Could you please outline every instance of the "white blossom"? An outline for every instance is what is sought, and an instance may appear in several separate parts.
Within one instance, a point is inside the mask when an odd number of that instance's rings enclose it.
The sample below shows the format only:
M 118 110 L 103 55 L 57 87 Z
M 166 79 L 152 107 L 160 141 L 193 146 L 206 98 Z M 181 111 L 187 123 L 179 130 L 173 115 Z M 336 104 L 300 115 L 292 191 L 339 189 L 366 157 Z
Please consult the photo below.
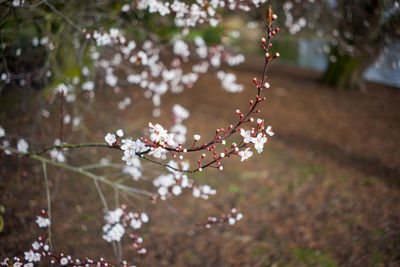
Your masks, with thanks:
M 168 189 L 166 187 L 162 186 L 160 187 L 159 187 L 158 191 L 157 191 L 160 196 L 162 197 L 167 195 L 168 193 Z
M 270 136 L 272 137 L 275 133 L 272 131 L 272 127 L 270 126 L 269 125 L 266 129 L 266 133 Z
M 179 185 L 175 185 L 174 187 L 173 185 L 172 192 L 173 194 L 177 196 L 178 196 L 182 193 L 182 189 Z
M 162 142 L 167 136 L 167 130 L 166 130 L 159 124 L 153 125 L 150 121 L 149 125 L 150 129 L 149 128 L 150 133 L 150 137 L 151 141 L 158 143 Z
M 116 141 L 116 136 L 114 134 L 108 133 L 107 134 L 105 137 L 105 141 L 110 145 L 108 146 L 112 146 Z
M 222 71 L 218 71 L 217 76 L 220 80 L 222 84 L 223 89 L 224 89 L 229 92 L 234 93 L 241 92 L 243 89 L 243 85 L 237 84 L 236 81 L 237 79 L 235 74 L 231 73 L 226 73 Z
M 36 252 L 36 253 L 31 250 L 32 251 L 26 252 L 24 253 L 25 259 L 26 260 L 29 262 L 39 262 L 41 258 L 41 254 Z
M 62 257 L 60 260 L 60 264 L 63 266 L 67 265 L 69 262 L 67 258 L 66 257 Z
M 39 242 L 37 241 L 36 241 L 32 243 L 32 248 L 35 250 L 39 250 L 41 246 Z
M 18 140 L 17 145 L 17 149 L 18 151 L 23 153 L 27 153 L 28 151 L 29 144 L 23 139 L 19 139 L 21 140 Z
M 94 88 L 94 82 L 92 81 L 87 81 L 82 84 L 82 89 L 86 91 L 92 91 Z
M 255 143 L 254 144 L 254 148 L 258 151 L 256 152 L 261 153 L 263 150 L 264 143 L 268 142 L 267 141 L 267 137 L 262 133 L 259 133 L 256 137 L 251 139 L 251 142 Z
M 140 216 L 142 222 L 145 223 L 149 222 L 149 217 L 146 213 L 142 212 Z
M 119 222 L 121 217 L 123 214 L 123 210 L 120 208 L 118 208 L 112 211 L 109 211 L 104 218 L 105 219 L 107 223 L 112 224 Z
M 249 158 L 254 154 L 252 153 L 254 152 L 250 151 L 250 147 L 247 148 L 247 149 L 243 151 L 239 151 L 238 154 L 240 157 L 241 155 L 241 161 L 243 161 Z
M 136 220 L 135 218 L 131 220 L 130 225 L 133 229 L 139 229 L 141 228 L 142 224 L 141 220 L 137 219 Z
M 184 58 L 187 58 L 190 54 L 189 47 L 185 42 L 181 40 L 177 40 L 176 42 L 175 40 L 173 47 L 173 51 L 175 54 Z
M 123 173 L 129 174 L 135 181 L 139 180 L 139 179 L 142 175 L 141 171 L 136 167 L 132 166 L 125 166 L 123 169 Z
M 178 104 L 175 104 L 172 109 L 173 112 L 176 118 L 179 122 L 188 118 L 190 114 L 189 111 L 182 106 Z
M 120 129 L 116 131 L 116 135 L 119 137 L 123 137 L 124 135 L 124 133 L 122 129 Z
M 251 136 L 251 132 L 250 130 L 244 131 L 246 130 L 242 129 L 241 128 L 240 133 L 243 138 L 243 142 L 247 143 L 251 142 L 253 137 Z
M 108 242 L 116 241 L 120 241 L 125 232 L 125 228 L 120 224 L 118 223 L 114 225 L 103 235 L 103 239 L 104 239 Z

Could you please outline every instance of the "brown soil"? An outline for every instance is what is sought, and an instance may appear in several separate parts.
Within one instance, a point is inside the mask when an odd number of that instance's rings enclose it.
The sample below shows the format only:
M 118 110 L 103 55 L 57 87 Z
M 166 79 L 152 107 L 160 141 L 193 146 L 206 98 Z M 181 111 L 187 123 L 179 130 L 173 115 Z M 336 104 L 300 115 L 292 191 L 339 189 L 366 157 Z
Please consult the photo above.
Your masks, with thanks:
M 262 115 L 277 133 L 269 140 L 265 152 L 242 164 L 236 158 L 226 159 L 224 173 L 211 169 L 190 176 L 200 184 L 207 183 L 218 189 L 218 194 L 209 201 L 193 199 L 189 194 L 156 205 L 121 194 L 119 201 L 135 212 L 143 210 L 150 214 L 151 222 L 140 230 L 149 253 L 142 258 L 125 242 L 124 258 L 141 266 L 375 266 L 400 266 L 400 260 L 400 114 L 400 90 L 369 83 L 367 93 L 335 91 L 319 85 L 318 73 L 283 64 L 273 64 L 269 73 L 271 88 L 265 92 L 268 101 L 262 105 Z M 216 128 L 225 127 L 236 121 L 235 108 L 246 110 L 248 101 L 255 93 L 251 79 L 262 70 L 262 60 L 251 58 L 242 68 L 234 70 L 247 90 L 240 94 L 230 94 L 222 91 L 216 78 L 210 73 L 202 77 L 196 86 L 179 95 L 168 95 L 163 98 L 164 107 L 162 117 L 155 119 L 148 115 L 152 108 L 149 100 L 143 99 L 140 89 L 127 89 L 116 95 L 108 89 L 98 90 L 95 101 L 80 102 L 74 107 L 67 105 L 66 110 L 83 114 L 85 124 L 78 131 L 66 126 L 66 140 L 70 142 L 101 141 L 106 132 L 121 128 L 135 137 L 141 135 L 149 120 L 167 126 L 170 122 L 170 107 L 177 102 L 191 110 L 191 118 L 184 123 L 190 129 L 189 136 L 198 132 L 204 140 L 212 136 Z M 85 177 L 49 166 L 52 200 L 54 244 L 57 250 L 79 257 L 87 256 L 95 258 L 104 257 L 114 260 L 112 248 L 100 238 L 103 221 L 102 205 L 92 182 Z M 46 205 L 41 164 L 30 159 L 3 155 L 0 159 L 0 204 L 6 209 L 2 215 L 6 224 L 0 235 L 0 257 L 21 256 L 39 233 L 33 218 Z M 16 91 L 1 95 L 0 124 L 8 132 L 31 137 L 30 142 L 35 148 L 51 144 L 58 135 L 58 102 L 46 103 L 38 93 Z M 236 207 L 246 216 L 236 227 L 225 226 L 207 230 L 198 225 L 210 215 L 217 215 Z M 85 149 L 67 154 L 69 163 L 76 165 L 96 163 L 102 157 L 110 155 L 114 162 L 120 162 L 120 153 L 103 149 Z M 129 94 L 134 99 L 133 105 L 122 111 L 117 110 L 117 102 Z M 151 169 L 144 175 L 151 180 L 163 169 L 144 163 L 144 168 Z M 111 207 L 114 207 L 114 193 L 112 188 L 102 186 Z M 38 114 L 43 106 L 52 112 L 48 120 Z M 135 182 L 138 187 L 152 189 L 148 181 Z M 114 170 L 105 170 L 112 177 L 122 177 Z

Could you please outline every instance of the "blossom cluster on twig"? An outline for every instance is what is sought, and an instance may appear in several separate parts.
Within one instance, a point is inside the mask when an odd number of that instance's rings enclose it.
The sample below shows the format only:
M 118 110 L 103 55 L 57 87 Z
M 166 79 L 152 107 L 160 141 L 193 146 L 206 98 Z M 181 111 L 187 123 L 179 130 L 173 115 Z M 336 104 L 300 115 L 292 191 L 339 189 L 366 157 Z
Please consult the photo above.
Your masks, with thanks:
M 48 213 L 44 212 L 35 219 L 40 228 L 47 228 L 47 232 L 40 236 L 24 254 L 24 258 L 5 259 L 1 265 L 32 266 L 45 257 L 50 257 L 52 264 L 76 266 L 111 266 L 107 260 L 75 259 L 68 255 L 55 253 L 51 246 L 50 195 L 47 180 L 46 163 L 67 169 L 93 179 L 97 190 L 105 208 L 105 224 L 102 229 L 102 238 L 109 243 L 121 242 L 126 233 L 132 245 L 140 255 L 146 254 L 147 250 L 143 245 L 144 239 L 136 232 L 151 219 L 145 212 L 129 212 L 125 205 L 119 205 L 114 209 L 108 209 L 107 201 L 98 183 L 101 182 L 127 194 L 145 196 L 155 203 L 159 200 L 166 200 L 173 196 L 178 197 L 188 190 L 196 198 L 207 199 L 216 194 L 216 190 L 208 185 L 200 185 L 188 177 L 190 173 L 203 171 L 207 168 L 214 168 L 224 170 L 223 162 L 226 158 L 235 157 L 242 162 L 253 156 L 254 152 L 262 153 L 267 140 L 274 135 L 272 128 L 261 118 L 259 106 L 267 99 L 261 93 L 271 86 L 266 79 L 267 68 L 269 63 L 278 57 L 280 53 L 270 54 L 271 40 L 280 30 L 273 25 L 277 17 L 269 7 L 266 11 L 267 36 L 261 39 L 261 45 L 265 53 L 264 69 L 260 79 L 253 78 L 256 93 L 255 98 L 250 100 L 248 109 L 244 112 L 238 109 L 232 111 L 238 118 L 229 125 L 218 128 L 212 138 L 205 140 L 198 134 L 194 134 L 192 138 L 187 137 L 188 130 L 182 122 L 190 117 L 189 110 L 178 104 L 172 107 L 173 125 L 168 129 L 155 122 L 149 122 L 146 137 L 129 138 L 123 128 L 106 134 L 102 143 L 67 144 L 63 142 L 63 130 L 52 146 L 39 151 L 34 151 L 25 139 L 18 138 L 15 145 L 5 138 L 0 148 L 6 154 L 16 154 L 37 160 L 42 162 L 48 200 Z M 134 65 L 148 69 L 138 73 L 132 73 L 126 78 L 130 84 L 137 84 L 146 89 L 156 107 L 161 103 L 159 97 L 170 88 L 179 88 L 180 83 L 193 84 L 198 78 L 197 74 L 207 72 L 209 65 L 219 67 L 223 58 L 230 65 L 241 63 L 243 59 L 239 56 L 227 57 L 221 46 L 207 47 L 203 39 L 199 37 L 194 38 L 195 50 L 198 56 L 204 60 L 193 66 L 191 73 L 183 74 L 180 68 L 181 63 L 186 61 L 191 52 L 189 45 L 181 39 L 175 39 L 172 44 L 172 49 L 175 56 L 169 68 L 160 60 L 160 50 L 150 41 L 144 42 L 138 50 L 135 42 L 127 40 L 121 30 L 111 28 L 109 32 L 83 32 L 87 39 L 94 40 L 98 47 L 115 46 L 120 50 L 109 59 L 100 59 L 100 54 L 96 48 L 91 49 L 92 57 L 105 72 L 105 83 L 111 87 L 118 88 L 118 79 L 114 67 L 119 66 L 124 59 L 130 61 Z M 120 157 L 124 164 L 119 164 L 124 173 L 137 180 L 143 176 L 141 161 L 145 160 L 164 167 L 168 171 L 151 180 L 156 192 L 150 192 L 113 181 L 105 175 L 98 175 L 86 166 L 77 167 L 67 164 L 65 156 L 66 150 L 84 147 L 106 147 L 120 151 Z M 183 19 L 186 27 L 214 19 L 213 9 L 226 4 L 231 9 L 246 9 L 251 5 L 258 5 L 266 1 L 261 0 L 243 1 L 206 1 L 199 0 L 194 4 L 182 6 L 182 2 L 175 0 L 172 5 L 155 0 L 137 1 L 137 8 L 167 16 L 171 10 L 178 19 Z M 206 228 L 224 224 L 234 225 L 243 218 L 243 214 L 232 208 L 230 213 L 217 216 L 209 216 L 204 224 Z M 232 74 L 221 71 L 217 74 L 226 91 L 238 92 L 244 89 L 236 81 L 236 77 Z M 61 94 L 61 99 L 70 102 L 74 101 L 74 93 L 70 86 L 62 83 L 56 87 L 56 91 Z M 84 91 L 93 92 L 94 82 L 87 80 L 81 85 Z M 198 153 L 196 162 L 191 163 L 187 158 L 187 153 Z M 68 120 L 61 108 L 61 127 Z M 6 131 L 0 127 L 0 138 L 7 137 Z M 128 264 L 118 256 L 118 260 L 124 267 Z M 123 12 L 128 12 L 132 6 L 123 6 Z M 130 106 L 130 100 L 124 101 L 121 106 Z M 198 7 L 202 7 L 200 13 L 192 12 Z M 99 167 L 111 166 L 107 161 Z M 186 7 L 191 14 L 186 14 Z M 237 137 L 233 143 L 233 136 Z

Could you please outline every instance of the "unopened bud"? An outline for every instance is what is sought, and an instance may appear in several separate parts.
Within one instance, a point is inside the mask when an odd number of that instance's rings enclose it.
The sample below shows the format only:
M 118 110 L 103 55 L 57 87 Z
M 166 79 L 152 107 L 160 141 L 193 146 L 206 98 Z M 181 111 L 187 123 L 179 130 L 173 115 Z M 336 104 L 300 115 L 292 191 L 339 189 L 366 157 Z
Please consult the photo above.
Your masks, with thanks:
M 256 77 L 255 78 L 254 76 L 253 81 L 257 86 L 258 84 L 258 82 Z
M 270 88 L 270 84 L 267 82 L 265 82 L 264 87 L 266 88 Z

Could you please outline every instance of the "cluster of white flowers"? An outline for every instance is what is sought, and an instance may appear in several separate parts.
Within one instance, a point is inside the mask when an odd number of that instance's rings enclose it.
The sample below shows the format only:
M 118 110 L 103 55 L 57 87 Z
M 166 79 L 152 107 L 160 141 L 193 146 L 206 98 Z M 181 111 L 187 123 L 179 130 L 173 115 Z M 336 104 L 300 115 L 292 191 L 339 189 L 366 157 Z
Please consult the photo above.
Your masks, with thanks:
M 44 217 L 40 216 L 38 216 L 36 220 L 36 222 L 40 228 L 45 228 L 49 226 L 50 226 L 51 222 L 49 218 Z
M 54 160 L 58 161 L 59 162 L 65 162 L 65 156 L 63 152 L 60 150 L 55 148 L 49 151 L 50 157 Z M 55 145 L 61 145 L 61 141 L 59 139 L 55 139 L 54 144 Z
M 141 166 L 140 161 L 137 155 L 138 154 L 149 150 L 143 142 L 139 139 L 133 141 L 132 139 L 128 138 L 120 140 L 121 142 L 120 144 L 118 140 L 124 136 L 124 132 L 122 129 L 118 129 L 115 134 L 107 133 L 104 139 L 109 146 L 113 146 L 117 144 L 117 142 L 124 154 L 121 159 L 126 162 L 127 166 L 123 167 L 123 173 L 129 174 L 134 180 L 138 180 L 142 175 L 141 170 L 140 172 Z
M 204 0 L 197 0 L 196 3 L 188 4 L 178 0 L 173 0 L 172 5 L 171 3 L 157 0 L 139 0 L 136 7 L 141 10 L 147 9 L 151 13 L 159 13 L 162 17 L 171 13 L 175 13 L 175 25 L 178 27 L 187 27 L 185 26 L 194 27 L 199 23 L 203 23 L 207 22 L 214 27 L 218 25 L 219 21 L 217 18 L 217 14 L 216 9 L 220 7 L 223 8 L 227 8 L 233 10 L 238 9 L 249 12 L 250 8 L 249 4 L 244 1 L 224 0 L 212 0 L 208 1 Z M 266 0 L 252 0 L 251 3 L 256 6 L 258 6 L 266 2 Z M 128 12 L 130 7 L 123 6 L 123 11 Z
M 49 44 L 50 40 L 48 36 L 42 37 L 40 38 L 36 36 L 32 38 L 32 46 L 34 47 L 38 47 L 39 45 L 44 46 L 48 44 Z
M 99 46 L 109 46 L 113 44 L 122 43 L 122 44 L 126 42 L 126 40 L 122 33 L 121 33 L 119 29 L 115 28 L 110 28 L 109 32 L 105 32 L 101 33 L 97 31 L 94 31 L 93 34 L 89 34 L 89 33 L 86 35 L 87 39 L 92 38 L 96 41 L 96 45 Z
M 124 110 L 125 109 L 132 104 L 132 99 L 129 97 L 125 97 L 123 100 L 118 103 L 118 107 L 120 110 Z
M 294 22 L 293 17 L 293 16 L 291 13 L 291 9 L 293 8 L 293 4 L 292 3 L 288 1 L 283 4 L 283 7 L 284 13 L 286 17 L 285 26 L 289 29 L 289 33 L 293 34 L 293 35 L 297 33 L 303 29 L 306 25 L 306 20 L 304 17 L 300 17 L 297 21 L 298 22 Z
M 240 64 L 244 62 L 245 60 L 245 59 L 244 55 L 240 54 L 236 55 L 235 55 L 227 57 L 227 64 L 230 66 L 235 66 Z
M 141 170 L 141 164 L 139 159 L 136 155 L 137 152 L 142 152 L 146 150 L 145 146 L 144 145 L 139 139 L 135 141 L 133 141 L 129 139 L 125 139 L 121 141 L 123 142 L 123 144 L 120 148 L 124 151 L 124 155 L 122 159 L 122 160 L 126 161 L 127 167 L 126 165 L 123 169 L 123 173 L 129 174 L 134 180 L 138 180 L 142 175 Z
M 18 7 L 23 5 L 25 1 L 26 0 L 12 0 L 12 3 L 13 7 Z
M 159 176 L 153 180 L 153 185 L 158 188 L 157 192 L 160 199 L 165 200 L 168 195 L 170 194 L 178 196 L 182 193 L 183 189 L 187 189 L 192 190 L 193 197 L 199 198 L 208 199 L 210 195 L 216 195 L 216 190 L 212 188 L 208 185 L 204 185 L 200 186 L 195 185 L 193 180 L 189 179 L 187 175 L 175 169 L 179 169 L 184 171 L 189 169 L 189 163 L 185 161 L 180 161 L 179 163 L 173 160 L 168 162 L 168 170 L 172 173 L 168 174 L 164 174 Z
M 190 53 L 188 44 L 187 44 L 182 40 L 176 40 L 173 45 L 173 52 L 177 55 L 183 57 L 181 58 L 185 58 L 189 57 Z
M 124 172 L 129 174 L 136 180 L 140 178 L 141 177 L 140 166 L 141 168 L 140 162 L 137 156 L 137 154 L 148 150 L 148 149 L 143 142 L 139 139 L 135 140 L 137 141 L 132 141 L 134 140 L 127 138 L 129 139 L 122 139 L 121 142 L 122 142 L 121 149 L 124 153 L 122 160 L 125 161 L 129 168 L 124 168 Z
M 2 138 L 6 136 L 6 132 L 5 129 L 0 126 L 0 138 Z M 10 142 L 8 140 L 4 140 L 3 139 L 2 144 L 4 147 L 8 147 L 10 146 Z M 13 153 L 9 150 L 6 149 L 2 151 L 7 155 L 11 155 Z
M 100 258 L 100 261 L 96 262 L 86 257 L 85 259 L 73 259 L 70 255 L 66 255 L 63 253 L 55 254 L 55 251 L 50 249 L 50 247 L 47 243 L 46 236 L 45 238 L 42 234 L 38 239 L 31 244 L 31 247 L 28 251 L 24 252 L 24 256 L 23 259 L 16 257 L 12 257 L 14 259 L 6 258 L 0 261 L 0 266 L 27 267 L 32 267 L 38 264 L 47 257 L 51 257 L 50 261 L 51 265 L 64 266 L 70 265 L 77 266 L 110 266 L 108 262 L 104 258 Z M 140 254 L 144 254 L 148 251 L 140 245 L 144 240 L 140 237 L 135 234 L 134 242 L 134 246 Z M 135 219 L 135 216 L 140 217 L 141 221 L 145 222 L 149 221 L 147 214 L 143 213 L 140 215 L 134 214 L 128 215 Z M 117 218 L 119 214 L 117 212 L 112 215 L 111 216 L 111 220 L 118 222 Z M 126 261 L 122 261 L 123 266 L 128 266 Z M 46 214 L 43 210 L 41 214 Z M 110 219 L 108 216 L 107 219 Z
M 122 224 L 118 223 L 110 223 L 106 222 L 108 223 L 104 226 L 103 227 L 103 233 L 104 231 L 103 239 L 107 241 L 108 242 L 116 241 L 120 241 L 123 236 L 125 233 L 125 229 Z M 122 215 L 122 211 L 121 209 L 121 213 L 120 217 Z M 119 223 L 119 219 L 118 217 L 118 221 Z
M 132 229 L 137 230 L 141 228 L 143 224 L 149 222 L 149 216 L 143 212 L 139 214 L 130 212 L 126 213 L 123 208 L 118 208 L 112 211 L 108 211 L 104 218 L 107 224 L 103 226 L 103 233 L 104 231 L 103 239 L 109 242 L 116 241 L 120 241 L 125 233 L 125 228 L 129 225 Z
M 174 37 L 175 41 L 172 44 L 172 50 L 177 57 L 172 60 L 169 67 L 161 60 L 160 53 L 160 49 L 152 42 L 148 40 L 143 43 L 139 49 L 134 50 L 137 47 L 136 42 L 132 41 L 127 42 L 121 30 L 114 28 L 108 33 L 99 34 L 98 31 L 91 35 L 102 44 L 112 45 L 121 52 L 116 52 L 110 59 L 103 58 L 99 60 L 98 52 L 95 53 L 97 57 L 91 57 L 94 61 L 94 66 L 105 69 L 105 84 L 118 89 L 119 84 L 124 84 L 114 73 L 117 67 L 119 69 L 120 63 L 125 59 L 131 63 L 124 66 L 121 70 L 127 72 L 126 66 L 129 66 L 129 73 L 126 77 L 126 81 L 130 84 L 135 84 L 145 89 L 145 97 L 151 98 L 154 106 L 153 116 L 158 117 L 161 113 L 159 107 L 161 103 L 161 96 L 167 92 L 178 93 L 182 92 L 185 87 L 191 88 L 197 81 L 200 73 L 206 73 L 210 65 L 218 69 L 223 61 L 232 66 L 242 63 L 244 60 L 244 55 L 234 55 L 225 51 L 223 45 L 218 45 L 208 48 L 204 40 L 200 36 L 194 37 L 194 43 L 196 47 L 196 54 L 203 60 L 197 64 L 192 66 L 192 72 L 185 73 L 181 67 L 182 59 L 185 63 L 191 54 L 189 44 L 183 40 L 181 35 Z M 95 85 L 89 81 L 83 83 L 87 91 Z M 130 104 L 120 102 L 119 107 L 121 110 Z M 233 90 L 229 92 L 238 92 L 238 90 Z M 105 43 L 103 39 L 108 40 Z M 97 49 L 92 47 L 94 51 Z
M 92 81 L 87 81 L 83 83 L 82 86 L 82 90 L 87 91 L 93 91 L 95 86 L 94 82 Z
M 174 147 L 172 146 L 176 146 L 176 143 L 174 139 L 174 134 L 170 133 L 159 124 L 153 125 L 150 121 L 149 126 L 150 140 L 156 144 L 162 147 L 169 146 Z M 154 152 L 154 148 L 153 148 L 150 153 Z M 159 158 L 161 157 L 156 157 Z
M 233 208 L 230 214 L 222 214 L 219 218 L 215 216 L 209 216 L 205 225 L 205 227 L 209 229 L 210 227 L 211 229 L 212 225 L 221 225 L 226 222 L 230 225 L 232 226 L 236 224 L 239 221 L 243 219 L 243 214 L 237 212 L 236 208 Z
M 208 56 L 208 49 L 206 44 L 203 38 L 199 36 L 196 36 L 194 40 L 194 42 L 197 48 L 196 47 L 196 52 L 199 57 L 203 59 L 207 58 Z
M 135 181 L 139 180 L 139 179 L 142 175 L 140 168 L 140 161 L 138 160 L 134 162 L 139 164 L 136 165 L 134 164 L 130 166 L 124 166 L 123 171 L 123 173 L 130 175 Z
M 223 88 L 227 91 L 233 93 L 241 92 L 243 89 L 243 85 L 237 84 L 236 81 L 237 79 L 235 74 L 231 73 L 226 73 L 222 71 L 218 71 L 217 76 L 220 80 Z
M 236 209 L 232 209 L 232 214 L 230 218 L 229 217 L 228 222 L 230 225 L 234 225 L 243 218 L 243 214 L 241 213 L 234 214 L 236 213 Z
M 182 124 L 182 120 L 188 119 L 190 115 L 189 111 L 182 106 L 178 104 L 175 104 L 172 108 L 173 115 L 174 119 L 174 125 L 170 128 L 170 132 L 173 133 L 173 137 L 174 141 L 178 144 L 182 144 L 186 142 L 187 127 Z
M 214 17 L 216 13 L 215 10 L 216 7 L 215 4 L 219 5 L 219 1 L 210 1 L 215 2 L 208 7 L 207 10 L 203 10 L 204 2 L 201 0 L 197 0 L 197 2 L 190 5 L 188 5 L 184 2 L 178 0 L 174 0 L 172 4 L 168 2 L 161 1 L 155 0 L 140 0 L 137 4 L 137 9 L 143 10 L 148 9 L 150 13 L 158 13 L 162 16 L 168 15 L 172 12 L 176 13 L 175 14 L 175 25 L 178 27 L 183 27 L 187 26 L 194 27 L 198 22 L 203 23 L 208 20 L 211 26 L 215 26 L 218 24 L 218 20 Z M 222 0 L 221 3 L 225 3 Z
M 54 95 L 59 94 L 63 94 L 64 98 L 67 103 L 71 103 L 75 101 L 76 99 L 77 94 L 79 94 L 79 90 L 78 89 L 82 88 L 82 91 L 87 92 L 88 96 L 92 97 L 94 96 L 94 92 L 95 84 L 93 81 L 84 81 L 82 84 L 80 77 L 76 76 L 72 78 L 72 82 L 68 83 L 61 83 L 56 86 L 53 91 Z M 44 116 L 47 117 L 49 116 Z
M 254 128 L 250 130 L 248 130 L 240 129 L 240 133 L 243 138 L 243 142 L 247 144 L 251 143 L 254 147 L 255 149 L 258 153 L 262 153 L 264 145 L 267 141 L 267 136 L 268 134 L 271 138 L 274 134 L 274 133 L 271 126 L 268 126 L 265 131 L 265 133 L 261 131 L 256 135 Z M 243 161 L 249 158 L 254 154 L 251 150 L 250 152 L 250 147 L 248 147 L 244 150 L 238 152 L 239 156 L 241 156 L 241 161 Z M 257 121 L 258 125 L 259 125 L 263 124 L 263 120 L 259 119 Z
M 24 252 L 25 260 L 29 262 L 39 262 L 41 259 L 41 254 L 33 251 L 31 250 L 27 252 Z

